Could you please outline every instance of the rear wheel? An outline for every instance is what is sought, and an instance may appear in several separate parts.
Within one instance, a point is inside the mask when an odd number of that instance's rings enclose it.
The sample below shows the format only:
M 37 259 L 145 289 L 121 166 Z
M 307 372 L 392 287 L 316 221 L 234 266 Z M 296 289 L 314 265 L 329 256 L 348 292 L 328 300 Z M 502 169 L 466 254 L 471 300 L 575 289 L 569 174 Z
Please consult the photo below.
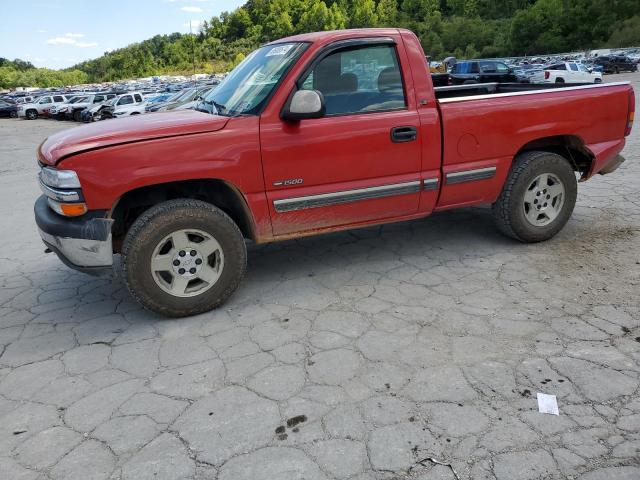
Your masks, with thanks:
M 10 118 L 17 118 L 18 114 L 17 116 L 17 112 L 13 111 L 11 111 L 10 114 Z
M 565 83 L 565 80 L 562 78 L 557 78 L 555 82 L 556 83 Z
M 523 153 L 516 158 L 499 198 L 493 205 L 492 211 L 497 227 L 506 235 L 523 242 L 537 242 L 550 239 L 560 231 L 569 219 L 574 209 L 577 193 L 577 181 L 572 167 L 564 157 L 550 152 L 533 151 Z
M 234 222 L 220 209 L 203 201 L 187 199 L 165 201 L 150 209 L 139 217 L 130 228 L 124 241 L 122 253 L 124 277 L 130 292 L 143 306 L 157 313 L 173 317 L 179 317 L 197 314 L 219 307 L 237 288 L 246 270 L 246 247 L 242 234 Z
M 73 120 L 77 122 L 80 122 L 81 120 L 81 110 L 77 110 L 73 112 Z
M 38 112 L 34 109 L 30 109 L 25 112 L 25 115 L 28 120 L 33 120 L 37 119 L 38 115 Z

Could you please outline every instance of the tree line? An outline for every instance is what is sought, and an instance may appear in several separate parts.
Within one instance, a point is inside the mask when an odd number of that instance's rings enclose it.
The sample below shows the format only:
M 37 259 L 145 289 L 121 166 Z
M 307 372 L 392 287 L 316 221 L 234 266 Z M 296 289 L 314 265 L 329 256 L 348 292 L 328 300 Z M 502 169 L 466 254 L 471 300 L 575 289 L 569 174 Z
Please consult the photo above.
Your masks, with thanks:
M 89 82 L 89 73 L 75 68 L 63 70 L 55 70 L 43 68 L 37 68 L 29 62 L 18 59 L 11 61 L 5 58 L 0 57 L 0 88 L 12 88 L 24 86 L 55 87 L 85 83 Z
M 640 0 L 249 0 L 234 12 L 225 12 L 203 23 L 196 34 L 157 35 L 150 39 L 105 54 L 101 57 L 78 64 L 67 72 L 83 72 L 89 81 L 109 81 L 169 73 L 192 73 L 194 65 L 198 72 L 226 72 L 245 57 L 247 53 L 262 43 L 294 34 L 312 31 L 365 27 L 401 27 L 413 30 L 418 36 L 427 55 L 437 59 L 452 55 L 460 58 L 538 55 L 595 48 L 640 45 Z

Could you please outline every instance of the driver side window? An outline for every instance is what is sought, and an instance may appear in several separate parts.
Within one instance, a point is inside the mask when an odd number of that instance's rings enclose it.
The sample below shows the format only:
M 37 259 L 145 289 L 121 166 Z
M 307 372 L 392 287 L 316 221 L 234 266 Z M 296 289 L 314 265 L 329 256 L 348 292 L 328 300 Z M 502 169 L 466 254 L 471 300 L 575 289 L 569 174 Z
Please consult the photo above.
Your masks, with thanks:
M 324 96 L 327 115 L 345 115 L 407 108 L 401 72 L 396 52 L 395 45 L 373 45 L 342 49 L 331 53 L 320 61 L 302 82 L 301 89 L 306 90 L 314 89 L 320 91 Z

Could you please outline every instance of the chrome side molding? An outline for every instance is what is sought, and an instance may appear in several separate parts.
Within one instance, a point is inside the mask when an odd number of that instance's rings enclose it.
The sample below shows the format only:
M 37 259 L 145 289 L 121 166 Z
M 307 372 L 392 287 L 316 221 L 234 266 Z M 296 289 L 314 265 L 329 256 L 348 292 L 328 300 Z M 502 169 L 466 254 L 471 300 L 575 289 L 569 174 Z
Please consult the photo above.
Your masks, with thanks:
M 457 172 L 447 173 L 445 179 L 445 184 L 448 185 L 456 184 L 473 181 L 488 179 L 494 177 L 496 172 L 496 167 L 487 167 L 478 169 L 468 170 Z
M 427 178 L 423 180 L 423 191 L 430 191 L 437 190 L 438 188 L 438 182 L 439 184 L 438 178 Z
M 312 208 L 322 207 L 336 205 L 358 201 L 382 198 L 411 193 L 418 193 L 422 186 L 422 182 L 418 180 L 407 182 L 371 187 L 328 193 L 282 199 L 273 201 L 276 212 L 281 213 Z

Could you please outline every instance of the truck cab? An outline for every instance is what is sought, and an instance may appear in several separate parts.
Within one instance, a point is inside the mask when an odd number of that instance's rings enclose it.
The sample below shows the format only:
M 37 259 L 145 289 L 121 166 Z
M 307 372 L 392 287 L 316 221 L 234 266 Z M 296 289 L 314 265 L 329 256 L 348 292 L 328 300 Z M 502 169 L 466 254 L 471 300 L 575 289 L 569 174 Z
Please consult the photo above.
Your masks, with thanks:
M 408 30 L 386 28 L 312 33 L 285 38 L 259 47 L 203 98 L 197 110 L 151 113 L 140 118 L 96 123 L 53 134 L 38 149 L 42 195 L 35 204 L 36 222 L 45 245 L 70 267 L 97 275 L 111 270 L 114 254 L 121 254 L 123 278 L 133 297 L 150 310 L 168 316 L 188 316 L 218 307 L 236 290 L 245 272 L 247 255 L 245 240 L 265 243 L 378 224 L 422 218 L 434 212 L 475 205 L 490 205 L 497 229 L 518 242 L 539 242 L 554 237 L 571 217 L 577 194 L 578 180 L 611 173 L 624 161 L 620 154 L 633 122 L 636 96 L 626 83 L 579 86 L 486 83 L 435 88 L 418 38 Z

